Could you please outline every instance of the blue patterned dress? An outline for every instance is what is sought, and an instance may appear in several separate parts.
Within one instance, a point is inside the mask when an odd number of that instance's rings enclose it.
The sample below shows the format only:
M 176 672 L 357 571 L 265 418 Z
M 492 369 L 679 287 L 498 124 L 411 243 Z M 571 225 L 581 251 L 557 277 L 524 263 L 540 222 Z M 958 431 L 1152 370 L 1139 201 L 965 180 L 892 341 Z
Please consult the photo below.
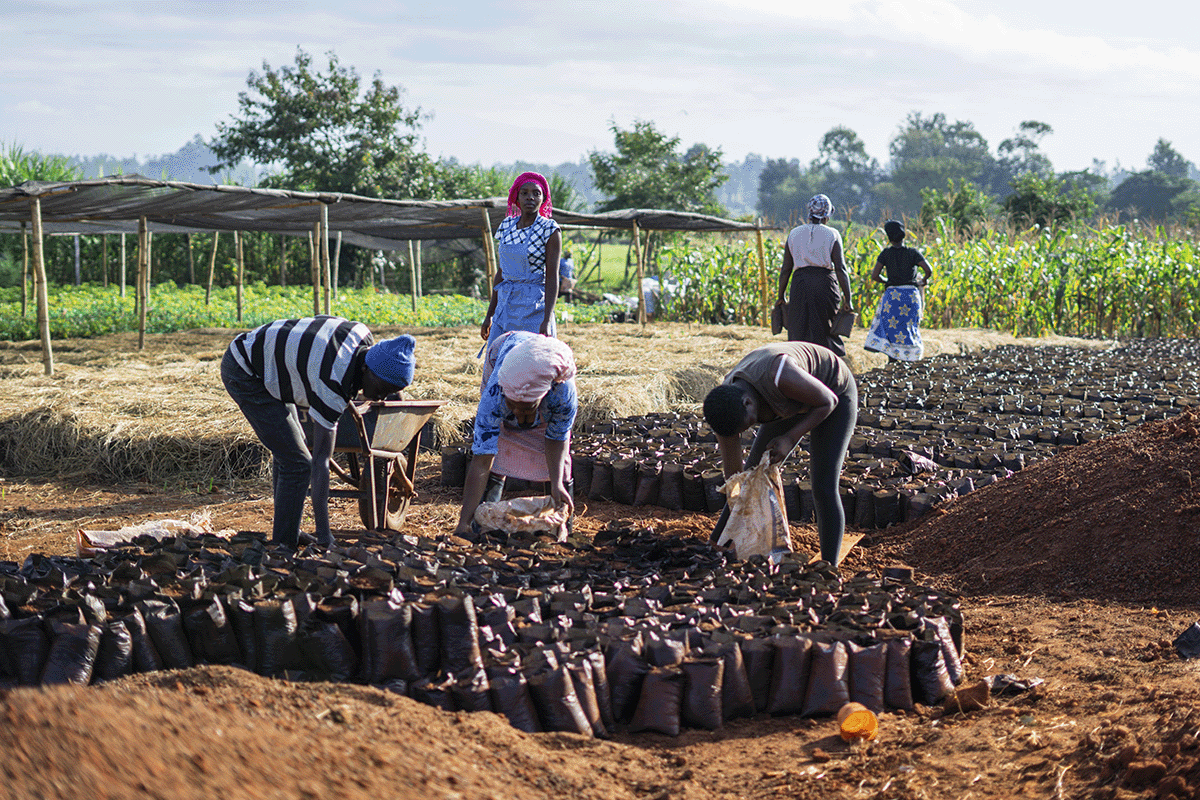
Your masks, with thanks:
M 504 279 L 496 286 L 497 302 L 487 344 L 488 349 L 500 335 L 513 330 L 520 330 L 539 333 L 546 309 L 545 284 L 547 243 L 554 233 L 560 230 L 558 223 L 549 218 L 538 216 L 532 224 L 525 228 L 516 227 L 520 217 L 505 217 L 495 232 L 499 265 Z M 553 337 L 556 332 L 555 320 L 551 318 L 547 334 Z
M 864 349 L 873 352 L 882 352 L 893 358 L 904 361 L 917 361 L 923 357 L 923 341 L 919 330 L 923 314 L 923 294 L 917 283 L 917 268 L 925 259 L 915 248 L 893 246 L 885 249 L 878 260 L 886 266 L 888 285 L 881 298 L 864 343 Z

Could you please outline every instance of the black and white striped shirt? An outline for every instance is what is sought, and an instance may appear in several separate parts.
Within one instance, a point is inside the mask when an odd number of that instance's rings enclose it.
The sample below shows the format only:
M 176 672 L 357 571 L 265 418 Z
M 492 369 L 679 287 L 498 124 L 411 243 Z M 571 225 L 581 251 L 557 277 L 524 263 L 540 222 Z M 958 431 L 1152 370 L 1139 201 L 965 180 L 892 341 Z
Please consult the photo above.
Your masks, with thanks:
M 239 335 L 230 345 L 230 352 L 241 368 L 262 380 L 269 393 L 278 400 L 307 408 L 314 422 L 328 429 L 334 427 L 348 403 L 359 390 L 366 351 L 375 341 L 366 325 L 331 316 L 317 316 L 300 319 L 277 320 Z

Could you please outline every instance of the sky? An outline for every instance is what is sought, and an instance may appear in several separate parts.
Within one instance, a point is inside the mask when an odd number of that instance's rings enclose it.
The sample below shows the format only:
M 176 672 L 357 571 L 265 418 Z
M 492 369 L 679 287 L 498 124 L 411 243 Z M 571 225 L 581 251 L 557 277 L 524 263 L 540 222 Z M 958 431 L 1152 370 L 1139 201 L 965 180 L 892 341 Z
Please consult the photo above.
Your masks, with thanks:
M 824 4 L 769 0 L 562 0 L 558 2 L 347 0 L 328 2 L 126 0 L 75 2 L 3 1 L 0 5 L 0 145 L 67 155 L 155 156 L 174 152 L 197 135 L 209 140 L 235 114 L 250 71 L 290 65 L 300 47 L 324 68 L 329 50 L 367 79 L 376 73 L 427 114 L 421 132 L 428 153 L 470 164 L 579 162 L 590 152 L 613 150 L 613 130 L 648 120 L 686 148 L 698 142 L 721 150 L 726 162 L 747 157 L 813 159 L 822 135 L 835 126 L 847 126 L 860 135 L 870 155 L 887 165 L 889 142 L 912 112 L 971 122 L 994 149 L 1026 119 L 1052 126 L 1041 147 L 1059 171 L 1091 168 L 1093 160 L 1140 170 L 1160 137 L 1188 159 L 1200 163 L 1200 7 L 1174 0 L 1063 2 L 1056 0 L 845 0 Z

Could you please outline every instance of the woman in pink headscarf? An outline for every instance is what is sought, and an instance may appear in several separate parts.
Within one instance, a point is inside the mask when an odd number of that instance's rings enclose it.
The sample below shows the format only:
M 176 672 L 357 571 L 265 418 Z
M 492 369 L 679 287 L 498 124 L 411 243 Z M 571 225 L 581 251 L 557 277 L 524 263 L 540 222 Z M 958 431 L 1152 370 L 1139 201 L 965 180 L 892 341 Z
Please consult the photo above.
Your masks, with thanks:
M 549 186 L 545 177 L 532 171 L 518 176 L 510 188 L 506 217 L 498 227 L 495 236 L 499 263 L 488 310 L 481 327 L 481 336 L 490 346 L 501 334 L 519 329 L 552 337 L 556 332 L 554 305 L 558 295 L 559 277 L 558 267 L 562 246 L 560 227 L 552 218 L 552 206 Z

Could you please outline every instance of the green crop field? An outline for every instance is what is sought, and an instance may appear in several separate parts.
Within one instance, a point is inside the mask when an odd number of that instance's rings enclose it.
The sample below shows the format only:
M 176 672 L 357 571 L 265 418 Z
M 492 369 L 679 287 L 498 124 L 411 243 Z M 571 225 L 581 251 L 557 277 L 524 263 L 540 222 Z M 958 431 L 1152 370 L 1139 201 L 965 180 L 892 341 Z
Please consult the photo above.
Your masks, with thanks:
M 911 230 L 907 243 L 921 249 L 935 272 L 925 294 L 927 327 L 984 327 L 1026 336 L 1044 335 L 1200 337 L 1200 238 L 1190 229 L 1119 225 L 1079 226 L 1069 229 L 986 229 L 967 237 L 941 227 Z M 654 234 L 646 274 L 661 277 L 665 288 L 659 319 L 686 322 L 764 324 L 763 285 L 768 309 L 775 299 L 784 236 L 774 232 L 764 236 L 765 274 L 760 272 L 757 242 L 754 234 L 718 235 Z M 239 320 L 234 287 L 217 288 L 206 305 L 203 287 L 164 282 L 152 288 L 146 330 L 156 332 L 205 327 L 249 327 L 274 319 L 313 313 L 312 287 L 246 284 Z M 450 326 L 479 324 L 486 308 L 485 302 L 457 295 L 431 295 L 419 299 L 414 310 L 411 296 L 372 289 L 342 289 L 333 305 L 333 313 L 373 325 Z M 138 329 L 132 290 L 121 298 L 116 286 L 51 287 L 50 324 L 53 338 L 91 336 Z M 566 242 L 586 292 L 636 296 L 628 238 L 599 241 L 595 235 L 569 233 Z M 877 228 L 853 225 L 844 231 L 845 257 L 862 323 L 869 324 L 883 287 L 868 280 L 884 239 Z M 32 302 L 22 314 L 19 288 L 0 289 L 0 340 L 27 340 L 38 336 Z M 613 307 L 576 303 L 559 305 L 559 318 L 582 322 L 606 320 Z
M 205 287 L 165 283 L 151 289 L 147 317 L 147 332 L 154 333 L 213 327 L 247 328 L 282 318 L 307 316 L 313 313 L 312 287 L 298 286 L 280 287 L 254 283 L 243 288 L 243 313 L 238 319 L 235 287 L 213 289 L 210 305 L 205 303 Z M 342 288 L 332 306 L 332 313 L 373 326 L 440 327 L 480 324 L 486 309 L 485 302 L 460 296 L 427 296 L 418 299 L 414 310 L 411 296 Z M 116 286 L 53 287 L 49 302 L 51 338 L 99 336 L 108 333 L 137 331 L 138 322 L 132 289 L 122 299 Z M 18 288 L 0 289 L 0 340 L 20 341 L 38 338 L 35 311 L 31 303 L 22 316 Z M 604 309 L 560 304 L 555 308 L 560 322 L 567 314 L 575 321 L 598 321 L 604 317 Z

